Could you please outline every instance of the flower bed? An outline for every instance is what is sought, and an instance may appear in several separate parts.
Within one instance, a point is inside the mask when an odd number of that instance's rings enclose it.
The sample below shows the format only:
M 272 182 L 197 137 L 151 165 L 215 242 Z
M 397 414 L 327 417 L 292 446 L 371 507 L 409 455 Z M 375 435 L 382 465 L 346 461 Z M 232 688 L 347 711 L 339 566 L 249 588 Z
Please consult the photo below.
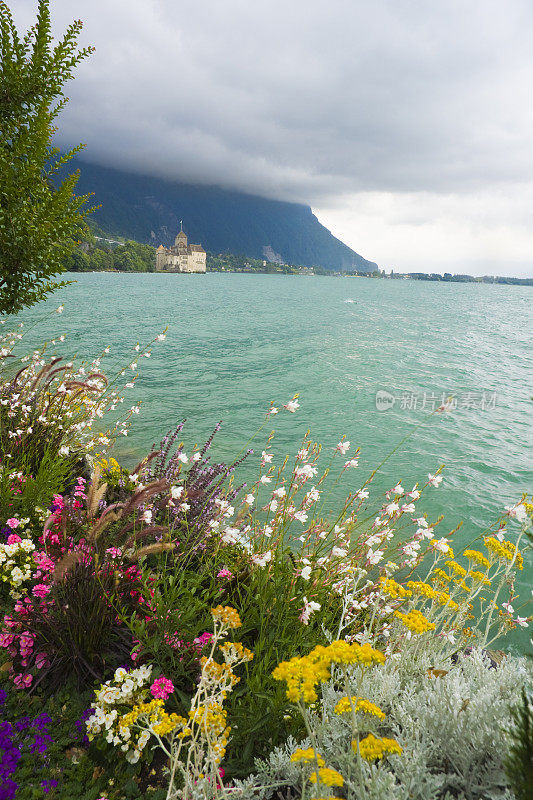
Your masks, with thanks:
M 140 408 L 135 405 L 109 430 L 97 434 L 95 426 L 134 385 L 122 370 L 111 380 L 102 371 L 101 360 L 75 366 L 37 352 L 14 368 L 8 358 L 19 334 L 6 334 L 2 343 L 3 375 L 0 387 L 0 589 L 3 609 L 0 633 L 2 696 L 0 743 L 3 759 L 3 797 L 137 798 L 280 797 L 412 798 L 513 797 L 503 765 L 513 746 L 511 715 L 531 674 L 525 660 L 507 655 L 497 670 L 485 652 L 508 631 L 530 621 L 513 586 L 531 528 L 532 506 L 520 498 L 468 547 L 462 550 L 423 512 L 424 493 L 436 490 L 443 479 L 440 470 L 409 490 L 398 483 L 379 501 L 370 501 L 371 479 L 349 495 L 334 520 L 321 516 L 329 481 L 343 473 L 357 475 L 358 451 L 343 437 L 323 468 L 319 445 L 306 436 L 292 462 L 274 463 L 271 433 L 262 452 L 260 472 L 253 486 L 236 487 L 232 477 L 240 460 L 228 465 L 210 461 L 211 436 L 204 446 L 185 449 L 183 422 L 130 472 L 106 452 Z M 279 413 L 297 413 L 297 395 L 280 408 L 270 405 L 264 425 Z M 130 371 L 149 350 L 136 345 Z

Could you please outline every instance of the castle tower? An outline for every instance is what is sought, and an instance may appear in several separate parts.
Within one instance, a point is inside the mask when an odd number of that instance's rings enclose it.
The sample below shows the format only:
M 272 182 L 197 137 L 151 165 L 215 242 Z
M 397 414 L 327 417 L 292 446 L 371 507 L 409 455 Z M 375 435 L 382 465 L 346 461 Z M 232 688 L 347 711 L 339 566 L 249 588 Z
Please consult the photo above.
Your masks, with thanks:
M 180 219 L 180 230 L 175 239 L 175 247 L 183 247 L 187 248 L 188 241 L 186 235 L 183 230 L 183 223 Z

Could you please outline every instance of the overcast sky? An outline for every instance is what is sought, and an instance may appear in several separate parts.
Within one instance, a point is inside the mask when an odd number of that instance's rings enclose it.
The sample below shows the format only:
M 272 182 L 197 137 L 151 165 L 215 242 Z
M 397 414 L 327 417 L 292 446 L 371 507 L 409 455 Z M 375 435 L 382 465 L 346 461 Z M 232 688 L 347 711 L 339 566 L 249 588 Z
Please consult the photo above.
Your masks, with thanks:
M 50 0 L 57 34 L 77 16 L 84 21 L 83 42 L 95 45 L 96 53 L 80 66 L 67 91 L 71 100 L 60 121 L 62 143 L 87 142 L 86 160 L 185 181 L 214 184 L 310 205 L 323 223 L 358 252 L 387 269 L 533 275 L 533 3 L 529 0 L 278 0 Z M 35 15 L 37 0 L 8 0 L 20 28 L 28 28 Z

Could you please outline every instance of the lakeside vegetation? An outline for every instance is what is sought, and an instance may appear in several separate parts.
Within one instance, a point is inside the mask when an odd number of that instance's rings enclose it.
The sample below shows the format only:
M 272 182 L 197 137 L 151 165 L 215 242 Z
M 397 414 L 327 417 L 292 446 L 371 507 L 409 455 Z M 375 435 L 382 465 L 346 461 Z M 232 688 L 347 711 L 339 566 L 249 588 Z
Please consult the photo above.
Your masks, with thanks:
M 531 713 L 531 699 L 522 693 L 532 674 L 526 660 L 489 649 L 509 631 L 529 621 L 513 588 L 531 528 L 533 505 L 520 498 L 468 547 L 458 551 L 451 533 L 423 512 L 424 497 L 443 482 L 440 469 L 409 489 L 397 482 L 381 499 L 372 493 L 372 476 L 358 479 L 359 450 L 343 437 L 328 455 L 306 434 L 297 453 L 274 463 L 272 426 L 278 413 L 301 414 L 297 397 L 266 409 L 255 439 L 265 430 L 260 470 L 255 483 L 239 489 L 232 480 L 235 468 L 251 451 L 244 448 L 230 465 L 211 461 L 210 450 L 219 425 L 203 446 L 186 446 L 187 432 L 183 421 L 129 472 L 111 457 L 113 440 L 125 434 L 140 410 L 134 402 L 120 404 L 136 387 L 130 373 L 165 340 L 165 332 L 131 350 L 132 364 L 106 376 L 107 349 L 91 362 L 62 362 L 48 346 L 21 357 L 21 327 L 6 331 L 0 342 L 0 604 L 0 745 L 5 797 L 97 800 L 234 798 L 313 798 L 446 800 L 451 797 L 526 798 L 509 788 L 524 780 L 531 734 L 512 720 Z M 353 475 L 354 489 L 331 519 L 321 510 L 330 488 L 345 471 Z

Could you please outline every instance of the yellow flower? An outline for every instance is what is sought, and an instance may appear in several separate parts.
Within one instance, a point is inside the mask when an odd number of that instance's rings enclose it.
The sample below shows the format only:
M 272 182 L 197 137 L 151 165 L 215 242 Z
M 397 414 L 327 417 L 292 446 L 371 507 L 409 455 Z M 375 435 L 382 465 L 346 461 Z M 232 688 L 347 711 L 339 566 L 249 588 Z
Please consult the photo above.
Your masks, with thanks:
M 378 706 L 363 698 L 355 697 L 343 697 L 336 705 L 334 711 L 339 714 L 350 712 L 352 707 L 357 711 L 361 711 L 375 716 L 381 719 L 384 719 L 386 715 L 384 713 Z
M 419 610 L 413 609 L 405 615 L 398 611 L 394 612 L 395 616 L 400 619 L 405 626 L 414 634 L 422 634 L 428 631 L 435 629 L 435 624 L 430 622 Z
M 291 756 L 290 760 L 295 763 L 301 761 L 305 763 L 316 761 L 319 767 L 325 766 L 325 762 L 322 756 L 318 752 L 315 756 L 315 752 L 313 748 L 304 749 L 298 748 Z
M 402 598 L 406 598 L 411 596 L 411 591 L 407 590 L 392 578 L 380 578 L 381 590 L 393 599 Z
M 317 645 L 307 656 L 290 658 L 290 661 L 281 662 L 274 670 L 272 674 L 274 679 L 286 681 L 287 685 L 287 698 L 293 702 L 301 700 L 308 703 L 314 703 L 318 698 L 316 688 L 319 683 L 328 681 L 331 677 L 331 665 L 335 663 L 348 665 L 359 664 L 366 666 L 385 662 L 384 654 L 372 648 L 370 644 L 360 645 L 356 643 L 351 644 L 339 639 L 328 646 Z
M 226 625 L 229 628 L 236 628 L 242 625 L 238 612 L 230 606 L 224 606 L 220 605 L 211 609 L 211 613 L 215 621 L 219 621 Z
M 406 584 L 414 592 L 430 599 L 436 599 L 437 593 L 433 588 L 426 583 L 419 581 L 410 581 Z
M 485 567 L 486 569 L 490 569 L 490 562 L 480 551 L 472 550 L 468 549 L 464 551 L 463 556 L 468 559 L 477 563 L 481 566 Z
M 491 556 L 495 556 L 501 559 L 512 561 L 516 557 L 515 563 L 519 570 L 523 570 L 523 559 L 521 554 L 516 549 L 514 544 L 506 540 L 501 542 L 494 537 L 485 537 L 484 542 Z
M 319 769 L 317 777 L 316 770 L 309 775 L 309 781 L 313 783 L 317 783 L 317 779 L 321 783 L 328 786 L 343 786 L 344 780 L 342 775 L 337 771 L 330 768 L 324 767 Z
M 362 758 L 369 761 L 380 759 L 387 755 L 395 754 L 402 755 L 402 749 L 396 740 L 384 737 L 382 738 L 376 737 L 370 733 L 363 739 L 358 744 L 356 739 L 352 741 L 352 750 L 357 754 L 358 749 Z
M 481 571 L 471 570 L 468 572 L 468 576 L 477 581 L 482 583 L 484 585 L 491 586 L 491 581 L 487 578 L 485 576 Z
M 446 566 L 462 578 L 467 575 L 467 571 L 459 564 L 455 560 L 450 560 L 445 562 Z

